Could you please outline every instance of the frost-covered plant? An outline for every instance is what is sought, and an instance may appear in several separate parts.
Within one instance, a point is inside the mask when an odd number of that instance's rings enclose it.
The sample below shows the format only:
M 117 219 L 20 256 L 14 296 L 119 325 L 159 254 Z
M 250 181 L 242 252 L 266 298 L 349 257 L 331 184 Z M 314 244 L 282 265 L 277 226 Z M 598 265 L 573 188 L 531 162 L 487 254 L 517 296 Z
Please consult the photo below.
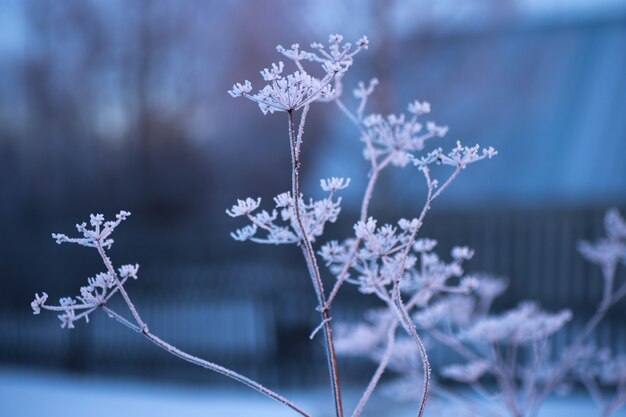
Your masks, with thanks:
M 191 355 L 179 349 L 153 334 L 141 317 L 125 288 L 128 278 L 137 279 L 139 265 L 123 265 L 116 270 L 113 263 L 107 254 L 114 242 L 110 236 L 117 226 L 130 216 L 130 212 L 122 211 L 116 215 L 116 221 L 105 221 L 103 214 L 91 215 L 90 222 L 91 229 L 86 223 L 77 224 L 76 227 L 81 236 L 74 238 L 61 234 L 52 235 L 58 244 L 65 243 L 72 243 L 95 249 L 103 261 L 106 271 L 95 276 L 87 279 L 87 285 L 80 288 L 80 295 L 73 297 L 65 297 L 60 299 L 58 305 L 47 305 L 48 294 L 44 292 L 40 295 L 36 294 L 31 306 L 34 314 L 40 314 L 41 310 L 60 312 L 61 327 L 71 329 L 75 327 L 74 323 L 84 318 L 87 323 L 91 313 L 98 309 L 102 309 L 111 318 L 116 320 L 130 329 L 144 336 L 159 347 L 180 358 L 194 364 L 224 375 L 248 386 L 284 404 L 304 416 L 309 416 L 306 412 L 282 396 L 254 381 L 227 368 Z M 117 292 L 121 295 L 132 316 L 131 321 L 112 309 L 109 305 L 109 301 Z
M 289 49 L 279 46 L 277 51 L 293 61 L 296 71 L 286 77 L 282 75 L 285 67 L 281 61 L 260 73 L 268 84 L 254 96 L 250 81 L 235 84 L 229 92 L 232 97 L 243 96 L 257 103 L 264 114 L 278 112 L 287 112 L 288 132 L 292 163 L 292 188 L 274 198 L 275 208 L 254 213 L 261 203 L 259 199 L 240 200 L 226 213 L 233 217 L 245 216 L 250 223 L 232 234 L 236 240 L 278 244 L 295 244 L 301 248 L 317 298 L 321 321 L 319 328 L 323 330 L 332 391 L 337 416 L 344 416 L 335 349 L 344 349 L 350 345 L 345 339 L 336 347 L 331 321 L 331 307 L 340 288 L 345 282 L 357 285 L 362 294 L 375 294 L 386 306 L 385 312 L 378 314 L 376 328 L 384 327 L 381 338 L 394 338 L 397 328 L 402 326 L 419 349 L 419 355 L 414 355 L 413 362 L 421 357 L 423 381 L 419 415 L 423 415 L 429 388 L 430 369 L 426 351 L 409 313 L 414 306 L 423 304 L 438 293 L 465 293 L 474 287 L 475 281 L 470 278 L 460 280 L 462 260 L 472 257 L 472 251 L 467 248 L 455 248 L 451 262 L 445 263 L 429 252 L 428 243 L 416 238 L 431 205 L 467 165 L 496 155 L 494 148 L 466 147 L 459 142 L 451 151 L 445 152 L 440 148 L 423 153 L 427 140 L 445 136 L 448 129 L 429 121 L 424 124 L 418 118 L 430 112 L 430 103 L 417 101 L 410 103 L 405 114 L 366 114 L 367 101 L 379 83 L 376 79 L 358 85 L 354 92 L 358 104 L 353 112 L 342 102 L 343 78 L 356 54 L 368 45 L 367 37 L 360 39 L 354 48 L 339 35 L 331 35 L 328 49 L 317 43 L 311 45 L 313 52 L 304 51 L 296 43 Z M 307 203 L 300 189 L 300 154 L 306 119 L 311 104 L 317 102 L 334 102 L 355 126 L 364 145 L 363 155 L 370 164 L 369 180 L 362 198 L 360 216 L 354 227 L 355 234 L 341 242 L 333 241 L 324 244 L 316 251 L 313 245 L 321 236 L 327 223 L 336 221 L 340 210 L 340 199 L 333 200 L 335 192 L 348 186 L 349 180 L 335 178 L 320 181 L 322 188 L 329 193 L 327 198 L 317 201 L 309 199 Z M 398 167 L 413 165 L 426 181 L 426 199 L 420 210 L 415 210 L 411 218 L 398 220 L 396 225 L 377 226 L 377 222 L 369 213 L 369 206 L 381 172 L 390 165 Z M 389 362 L 389 355 L 382 355 L 379 367 L 369 384 L 353 414 L 359 416 Z M 326 293 L 318 259 L 319 255 L 336 279 L 331 290 Z M 451 173 L 441 181 L 430 174 L 433 163 L 451 166 Z M 324 75 L 321 79 L 311 77 L 305 65 L 312 66 L 321 65 Z M 407 302 L 403 301 L 403 293 L 411 295 Z M 357 344 L 364 347 L 362 339 Z
M 589 337 L 611 307 L 626 296 L 626 281 L 616 286 L 616 271 L 619 264 L 626 264 L 626 223 L 616 210 L 610 210 L 605 217 L 606 237 L 595 243 L 581 242 L 578 248 L 585 258 L 599 265 L 603 272 L 603 296 L 597 310 L 571 344 L 563 349 L 557 358 L 551 351 L 552 337 L 571 320 L 572 314 L 568 309 L 553 313 L 542 311 L 536 303 L 523 302 L 513 309 L 497 314 L 489 312 L 494 299 L 505 291 L 507 284 L 505 279 L 475 274 L 472 285 L 477 289 L 471 293 L 439 293 L 435 298 L 428 294 L 421 303 L 408 303 L 407 307 L 419 329 L 426 335 L 431 345 L 442 345 L 455 352 L 464 361 L 444 366 L 439 373 L 440 377 L 468 385 L 474 392 L 475 396 L 467 396 L 449 391 L 445 386 L 434 383 L 432 391 L 435 395 L 461 404 L 457 415 L 480 416 L 486 415 L 524 417 L 537 415 L 547 394 L 567 392 L 573 383 L 581 383 L 600 407 L 602 417 L 611 415 L 626 404 L 626 361 L 623 355 L 612 356 L 607 349 L 588 344 Z M 369 313 L 366 323 L 343 327 L 338 342 L 341 353 L 366 357 L 376 362 L 381 360 L 392 361 L 411 355 L 406 346 L 386 335 L 391 326 L 388 322 L 382 323 L 379 316 Z M 420 384 L 422 375 L 409 366 L 394 366 L 400 376 L 387 387 L 397 397 L 417 396 L 414 387 Z M 437 242 L 425 239 L 420 246 L 426 256 L 439 259 L 430 253 Z M 606 392 L 612 386 L 614 390 L 613 395 L 607 399 Z M 355 347 L 364 341 L 365 348 L 359 350 Z M 412 296 L 420 299 L 422 288 Z M 414 356 L 418 350 L 412 346 Z M 467 249 L 462 251 L 469 256 Z
M 476 278 L 463 276 L 462 263 L 473 256 L 473 251 L 464 247 L 455 248 L 447 262 L 431 252 L 436 242 L 418 238 L 418 233 L 432 204 L 468 165 L 497 154 L 493 148 L 467 147 L 458 142 L 449 152 L 438 148 L 425 152 L 427 141 L 445 136 L 448 130 L 430 121 L 421 122 L 420 118 L 431 111 L 429 103 L 417 101 L 408 104 L 406 114 L 365 114 L 368 100 L 378 83 L 375 79 L 359 85 L 353 92 L 358 104 L 353 112 L 343 102 L 343 78 L 352 65 L 356 55 L 369 47 L 365 36 L 352 45 L 344 42 L 341 35 L 330 35 L 328 47 L 315 42 L 307 52 L 294 43 L 289 49 L 279 46 L 277 51 L 293 63 L 294 71 L 289 73 L 283 61 L 261 71 L 265 85 L 254 94 L 251 82 L 236 83 L 228 93 L 233 97 L 245 97 L 257 103 L 263 114 L 285 113 L 288 123 L 288 134 L 291 157 L 291 189 L 275 196 L 273 208 L 261 209 L 261 199 L 247 198 L 236 202 L 226 213 L 232 217 L 243 217 L 250 223 L 230 234 L 235 240 L 269 244 L 293 244 L 301 249 L 317 299 L 320 324 L 310 336 L 322 329 L 336 416 L 343 417 L 344 413 L 336 350 L 356 352 L 368 345 L 373 352 L 386 343 L 377 359 L 379 365 L 352 415 L 359 416 L 386 368 L 405 369 L 421 377 L 419 415 L 423 416 L 430 385 L 430 367 L 426 350 L 411 314 L 426 307 L 441 294 L 466 294 L 477 286 Z M 350 184 L 350 180 L 336 177 L 321 180 L 320 184 L 327 197 L 318 200 L 306 198 L 300 188 L 300 154 L 308 111 L 313 103 L 334 103 L 355 126 L 364 145 L 363 154 L 370 165 L 367 185 L 362 198 L 360 214 L 354 225 L 354 235 L 342 241 L 331 241 L 318 248 L 313 245 L 322 237 L 327 224 L 337 221 L 341 207 L 341 198 L 335 195 Z M 176 356 L 239 381 L 280 402 L 305 416 L 309 414 L 282 396 L 231 370 L 183 352 L 151 333 L 139 314 L 124 286 L 129 278 L 137 279 L 138 265 L 125 265 L 116 271 L 106 251 L 113 243 L 110 234 L 130 214 L 122 211 L 115 221 L 105 222 L 102 215 L 91 216 L 91 230 L 84 224 L 76 226 L 83 237 L 71 238 L 64 235 L 53 235 L 58 243 L 75 243 L 97 249 L 107 271 L 89 279 L 76 298 L 61 298 L 59 305 L 48 305 L 46 292 L 32 302 L 33 313 L 39 314 L 41 310 L 59 311 L 63 327 L 73 328 L 76 321 L 101 308 L 110 316 Z M 388 166 L 411 167 L 425 179 L 426 196 L 422 207 L 408 212 L 408 219 L 399 219 L 395 225 L 380 225 L 368 211 L 380 175 Z M 344 283 L 355 284 L 363 294 L 375 294 L 386 308 L 368 316 L 369 322 L 360 331 L 370 339 L 351 342 L 341 327 L 339 342 L 334 339 L 331 309 L 338 292 Z M 119 291 L 133 317 L 130 321 L 110 308 L 107 301 Z M 331 291 L 326 291 L 317 256 L 324 261 L 334 278 Z M 440 179 L 433 176 L 430 169 L 435 164 L 449 166 L 450 172 Z M 397 331 L 401 326 L 408 336 L 395 342 Z M 316 78 L 315 71 L 323 74 Z

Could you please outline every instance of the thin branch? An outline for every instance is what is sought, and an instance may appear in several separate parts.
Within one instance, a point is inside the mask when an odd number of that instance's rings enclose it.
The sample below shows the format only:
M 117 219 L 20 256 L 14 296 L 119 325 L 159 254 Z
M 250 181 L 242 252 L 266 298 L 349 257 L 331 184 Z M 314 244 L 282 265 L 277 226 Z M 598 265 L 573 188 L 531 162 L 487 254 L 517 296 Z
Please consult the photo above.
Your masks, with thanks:
M 593 377 L 589 376 L 582 376 L 581 380 L 586 389 L 589 393 L 592 398 L 600 409 L 606 409 L 607 405 L 601 392 L 596 382 Z
M 428 329 L 428 333 L 436 340 L 440 342 L 446 346 L 452 349 L 460 355 L 470 362 L 481 360 L 481 358 L 464 345 L 458 341 L 458 339 L 445 334 L 441 332 L 436 328 Z
M 616 398 L 605 408 L 603 412 L 602 417 L 607 417 L 609 416 L 616 411 L 626 404 L 626 393 L 622 393 L 621 395 Z
M 124 299 L 134 318 L 140 328 L 148 330 L 146 324 L 143 322 L 130 298 L 122 285 L 109 257 L 107 256 L 105 251 L 101 243 L 97 241 L 96 248 L 103 261 L 104 264 L 110 275 L 114 278 L 117 288 Z
M 400 286 L 400 281 L 405 269 L 406 261 L 411 248 L 423 223 L 425 216 L 430 209 L 432 203 L 451 183 L 458 175 L 462 169 L 459 165 L 453 173 L 443 185 L 433 195 L 433 185 L 427 170 L 423 171 L 428 184 L 428 192 L 426 200 L 418 219 L 417 224 L 408 241 L 400 261 L 400 267 L 393 280 L 394 299 L 397 311 L 402 320 L 403 326 L 409 335 L 413 338 L 419 349 L 422 356 L 422 362 L 424 374 L 424 386 L 418 417 L 423 416 L 428 396 L 430 379 L 430 366 L 426 350 L 406 307 L 402 300 Z
M 361 205 L 360 217 L 360 221 L 363 222 L 367 221 L 369 205 L 373 195 L 381 171 L 388 166 L 391 161 L 391 155 L 390 155 L 382 161 L 381 164 L 376 166 L 373 170 L 367 185 Z M 344 265 L 338 276 L 337 280 L 334 285 L 330 294 L 326 305 L 329 309 L 333 302 L 340 288 L 346 280 L 349 271 L 352 266 L 360 245 L 362 239 L 358 238 L 352 246 L 348 260 Z
M 148 328 L 139 315 L 117 275 L 110 260 L 101 245 L 97 243 L 96 247 L 109 273 L 115 278 L 118 290 L 125 300 L 138 326 L 133 325 L 121 316 L 109 309 L 105 310 L 116 320 L 132 330 L 135 331 L 139 330 L 144 336 L 163 349 L 176 356 L 189 362 L 221 374 L 250 387 L 263 394 L 291 408 L 306 417 L 310 417 L 310 415 L 285 398 L 260 384 L 248 378 L 220 365 L 201 359 L 187 353 L 169 344 L 151 333 Z
M 183 351 L 164 341 L 151 333 L 147 329 L 142 332 L 146 338 L 164 350 L 188 362 L 213 371 L 221 374 L 245 385 L 289 407 L 303 416 L 310 417 L 310 415 L 287 399 L 258 383 L 229 369 L 208 361 L 198 358 Z
M 311 415 L 284 397 L 256 382 L 234 371 L 214 363 L 199 358 L 189 354 L 177 348 L 152 334 L 145 325 L 142 327 L 135 325 L 108 307 L 103 304 L 102 308 L 109 316 L 128 328 L 133 331 L 142 334 L 149 340 L 161 348 L 174 355 L 186 361 L 226 376 L 251 388 L 289 407 L 304 417 L 311 417 Z
M 424 383 L 421 401 L 418 413 L 418 417 L 422 417 L 424 414 L 426 403 L 428 398 L 430 381 L 430 365 L 425 347 L 420 337 L 414 324 L 411 319 L 405 306 L 401 298 L 399 282 L 399 279 L 394 281 L 394 299 L 397 311 L 402 320 L 403 326 L 407 332 L 413 339 L 417 345 L 422 357 L 422 362 L 424 377 Z
M 319 324 L 311 333 L 309 336 L 309 340 L 313 340 L 316 334 L 322 329 L 324 325 L 332 319 L 333 318 L 328 318 L 330 319 L 326 319 Z
M 399 323 L 398 320 L 394 320 L 389 329 L 387 337 L 387 345 L 385 350 L 376 370 L 371 379 L 367 387 L 353 413 L 351 417 L 358 417 L 362 412 L 367 402 L 370 398 L 385 370 L 393 353 L 395 342 L 395 333 Z
M 521 417 L 519 406 L 515 393 L 516 393 L 515 385 L 512 379 L 506 370 L 506 364 L 499 351 L 497 346 L 492 343 L 490 346 L 491 351 L 495 365 L 493 368 L 495 377 L 505 398 L 504 399 L 512 416 L 517 417 Z
M 39 307 L 43 309 L 51 311 L 63 312 L 69 310 L 83 310 L 92 308 L 95 306 L 92 304 L 78 304 L 65 306 L 57 305 L 48 305 L 44 304 Z
M 294 209 L 302 240 L 301 245 L 318 300 L 324 330 L 326 353 L 330 380 L 337 417 L 343 417 L 343 409 L 337 363 L 329 311 L 326 305 L 323 285 L 313 248 L 302 219 L 302 215 L 299 203 L 300 196 L 299 185 L 299 170 L 300 164 L 298 150 L 299 152 L 294 123 L 293 111 L 289 111 L 288 126 L 290 141 L 292 168 L 292 194 L 294 201 Z
M 305 105 L 302 112 L 301 119 L 299 124 L 297 137 L 296 144 L 296 154 L 299 155 L 303 137 L 304 129 L 305 124 L 310 105 L 308 104 L 306 105 Z
M 141 328 L 140 328 L 123 317 L 108 307 L 104 305 L 103 304 L 102 308 L 108 315 L 109 317 L 114 319 L 131 330 L 135 331 L 133 332 L 141 333 Z

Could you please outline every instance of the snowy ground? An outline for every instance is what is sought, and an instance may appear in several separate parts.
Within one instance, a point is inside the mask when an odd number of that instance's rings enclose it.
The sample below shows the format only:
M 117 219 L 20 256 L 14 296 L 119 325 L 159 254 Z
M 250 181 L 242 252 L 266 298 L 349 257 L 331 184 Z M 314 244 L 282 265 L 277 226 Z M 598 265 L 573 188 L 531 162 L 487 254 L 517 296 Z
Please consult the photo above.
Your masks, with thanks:
M 252 391 L 215 389 L 210 387 L 189 387 L 116 379 L 90 378 L 14 368 L 0 368 L 0 417 L 65 417 L 82 416 L 97 417 L 124 416 L 141 417 L 189 417 L 193 416 L 214 417 L 287 417 L 297 415 L 290 410 Z M 541 417 L 593 417 L 598 415 L 597 408 L 586 398 L 582 396 L 564 399 L 551 400 L 544 409 Z M 319 390 L 281 392 L 317 417 L 329 417 L 330 399 L 325 391 Z M 416 404 L 393 405 L 383 397 L 374 399 L 364 416 L 407 417 L 416 415 Z M 348 391 L 346 397 L 346 408 L 351 410 L 357 400 L 357 392 Z M 429 415 L 439 415 L 434 408 Z M 625 412 L 615 416 L 626 416 Z

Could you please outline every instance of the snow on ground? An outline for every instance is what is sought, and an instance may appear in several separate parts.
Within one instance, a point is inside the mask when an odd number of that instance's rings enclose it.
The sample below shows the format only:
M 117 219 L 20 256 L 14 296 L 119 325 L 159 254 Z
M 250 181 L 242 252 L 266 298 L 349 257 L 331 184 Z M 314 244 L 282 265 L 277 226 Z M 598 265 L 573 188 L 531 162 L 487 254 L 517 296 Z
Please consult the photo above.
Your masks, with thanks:
M 289 417 L 297 415 L 289 409 L 253 391 L 207 387 L 194 387 L 101 377 L 97 378 L 14 368 L 0 368 L 0 417 L 69 417 L 78 416 L 101 417 L 149 417 Z M 554 399 L 547 404 L 541 417 L 594 417 L 600 415 L 593 403 L 582 395 L 565 399 Z M 295 392 L 280 392 L 317 417 L 332 417 L 330 398 L 326 390 L 315 389 Z M 382 397 L 376 397 L 368 407 L 368 411 L 364 416 L 404 417 L 415 416 L 416 404 L 393 405 Z M 351 411 L 358 398 L 358 392 L 347 390 L 346 408 Z M 619 413 L 614 416 L 626 417 L 626 413 Z

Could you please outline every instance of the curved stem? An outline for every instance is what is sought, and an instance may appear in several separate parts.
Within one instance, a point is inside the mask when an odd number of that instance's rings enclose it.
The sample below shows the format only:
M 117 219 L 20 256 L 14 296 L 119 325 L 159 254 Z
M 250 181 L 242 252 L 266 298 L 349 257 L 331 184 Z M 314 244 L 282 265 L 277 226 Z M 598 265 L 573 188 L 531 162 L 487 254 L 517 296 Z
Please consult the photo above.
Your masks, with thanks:
M 422 417 L 424 414 L 426 404 L 428 399 L 430 382 L 430 364 L 428 358 L 427 352 L 414 324 L 409 315 L 405 305 L 401 298 L 401 293 L 398 279 L 394 283 L 394 300 L 398 313 L 401 317 L 403 326 L 407 332 L 413 339 L 417 345 L 422 357 L 422 364 L 424 376 L 424 383 L 421 401 L 418 413 L 418 417 Z
M 426 201 L 417 220 L 417 224 L 410 237 L 402 254 L 400 261 L 400 267 L 393 280 L 393 296 L 397 311 L 402 320 L 403 326 L 407 332 L 413 339 L 417 345 L 422 357 L 422 361 L 424 376 L 424 383 L 423 392 L 418 417 L 423 416 L 429 392 L 430 376 L 430 365 L 425 347 L 410 316 L 401 296 L 400 281 L 404 273 L 407 258 L 427 213 L 430 209 L 433 201 L 440 196 L 443 192 L 459 174 L 462 168 L 459 165 L 444 184 L 433 194 L 434 186 L 427 170 L 423 171 L 428 185 L 428 192 Z
M 395 333 L 399 323 L 398 320 L 394 320 L 389 329 L 387 337 L 387 346 L 374 374 L 373 375 L 368 385 L 352 415 L 352 417 L 358 417 L 362 412 L 368 400 L 369 400 L 379 381 L 385 371 L 393 353 L 395 342 Z
M 176 356 L 189 362 L 221 374 L 250 387 L 267 396 L 293 409 L 304 416 L 311 417 L 306 413 L 285 398 L 254 381 L 231 370 L 214 363 L 198 358 L 183 351 L 169 344 L 151 333 L 145 323 L 141 318 L 113 267 L 112 263 L 101 244 L 96 244 L 96 248 L 102 259 L 108 272 L 114 277 L 116 283 L 116 287 L 124 299 L 138 326 L 135 326 L 122 317 L 108 309 L 106 311 L 119 322 L 136 331 L 142 334 L 158 346 Z
M 337 363 L 331 324 L 330 323 L 331 318 L 326 303 L 323 285 L 321 278 L 314 251 L 303 221 L 299 202 L 300 198 L 299 183 L 299 169 L 300 165 L 299 156 L 299 140 L 301 141 L 301 134 L 297 140 L 294 125 L 293 110 L 288 111 L 289 116 L 288 125 L 290 141 L 292 168 L 292 195 L 294 202 L 294 209 L 296 218 L 301 234 L 301 245 L 318 300 L 320 312 L 322 317 L 327 360 L 328 364 L 331 388 L 333 392 L 334 403 L 337 417 L 343 417 L 343 409 Z M 302 131 L 302 127 L 298 130 Z
M 308 417 L 312 416 L 287 399 L 262 385 L 236 372 L 224 367 L 189 354 L 179 349 L 151 333 L 146 327 L 142 328 L 135 325 L 106 306 L 102 306 L 103 310 L 112 318 L 134 331 L 142 334 L 149 340 L 156 345 L 169 353 L 195 365 L 202 367 L 223 375 L 243 384 L 289 407 L 303 416 Z
M 360 221 L 364 223 L 367 219 L 369 206 L 381 171 L 388 166 L 391 161 L 391 154 L 379 164 L 373 164 L 372 170 L 361 205 L 360 216 Z M 348 260 L 344 265 L 338 276 L 337 280 L 328 298 L 327 307 L 330 308 L 340 288 L 345 281 L 348 275 L 348 272 L 352 266 L 362 240 L 361 238 L 357 238 L 352 247 Z

